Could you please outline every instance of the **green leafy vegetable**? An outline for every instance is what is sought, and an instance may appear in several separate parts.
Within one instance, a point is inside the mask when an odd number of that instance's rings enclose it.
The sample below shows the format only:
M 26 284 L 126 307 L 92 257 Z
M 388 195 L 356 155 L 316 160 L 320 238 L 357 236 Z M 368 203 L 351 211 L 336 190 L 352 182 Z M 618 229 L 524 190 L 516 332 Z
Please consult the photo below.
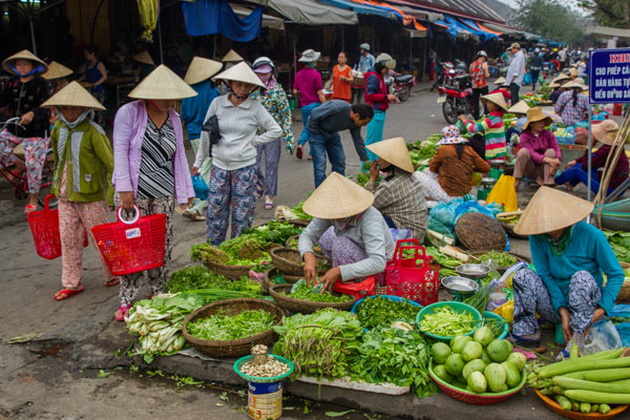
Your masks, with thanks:
M 421 331 L 428 332 L 437 335 L 447 337 L 453 337 L 459 335 L 464 335 L 473 330 L 476 325 L 476 323 L 471 312 L 459 312 L 448 305 L 435 308 L 432 314 L 425 314 L 419 325 Z
M 308 285 L 306 281 L 298 281 L 295 286 L 293 291 L 288 294 L 291 298 L 302 300 L 317 302 L 334 303 L 347 302 L 353 299 L 350 295 L 342 294 L 337 296 L 327 292 L 321 294 L 319 290 Z
M 505 267 L 513 265 L 518 262 L 517 258 L 513 256 L 508 253 L 497 251 L 490 251 L 478 257 L 480 261 L 486 261 L 491 259 L 495 261 L 499 267 Z
M 416 315 L 421 308 L 407 301 L 396 301 L 380 296 L 367 299 L 360 303 L 356 310 L 357 317 L 364 328 L 369 329 L 379 326 L 389 326 L 395 321 L 403 321 L 412 324 L 415 322 Z
M 201 265 L 196 266 L 189 266 L 174 272 L 164 287 L 171 293 L 175 293 L 199 289 L 210 289 L 214 288 L 219 289 L 243 291 L 262 294 L 262 285 L 243 276 L 240 280 L 232 280 L 222 275 L 213 272 Z
M 614 232 L 603 230 L 604 233 L 610 245 L 617 257 L 619 261 L 630 263 L 630 232 L 626 232 L 622 231 Z
M 273 314 L 263 310 L 251 310 L 249 311 L 244 311 L 235 315 L 230 315 L 226 312 L 221 312 L 204 318 L 200 318 L 188 323 L 187 328 L 189 333 L 196 338 L 210 340 L 234 340 L 258 334 L 271 329 L 275 323 Z

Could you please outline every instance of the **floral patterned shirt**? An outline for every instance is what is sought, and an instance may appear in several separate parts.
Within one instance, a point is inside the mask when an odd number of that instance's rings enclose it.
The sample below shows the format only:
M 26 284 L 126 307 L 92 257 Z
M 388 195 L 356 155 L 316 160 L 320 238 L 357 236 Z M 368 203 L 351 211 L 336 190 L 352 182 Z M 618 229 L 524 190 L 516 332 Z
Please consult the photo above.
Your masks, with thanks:
M 258 90 L 250 94 L 250 98 L 257 101 L 262 104 L 265 109 L 281 127 L 282 131 L 282 137 L 285 143 L 287 150 L 292 151 L 295 147 L 295 140 L 293 134 L 292 115 L 288 100 L 285 92 L 281 85 L 277 83 L 274 87 L 269 90 L 263 91 Z

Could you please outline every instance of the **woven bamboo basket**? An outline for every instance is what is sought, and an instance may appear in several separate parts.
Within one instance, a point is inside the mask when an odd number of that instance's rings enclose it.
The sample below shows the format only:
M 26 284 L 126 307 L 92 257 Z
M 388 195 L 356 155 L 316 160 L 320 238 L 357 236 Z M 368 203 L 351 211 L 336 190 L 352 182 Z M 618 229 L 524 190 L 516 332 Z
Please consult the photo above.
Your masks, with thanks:
M 461 244 L 472 251 L 495 250 L 504 250 L 506 243 L 506 239 L 504 230 L 500 223 L 495 219 L 480 213 L 466 213 L 461 216 L 456 223 L 455 230 L 457 237 Z
M 218 274 L 220 274 L 230 278 L 234 280 L 238 280 L 242 276 L 247 276 L 249 272 L 254 266 L 252 265 L 244 266 L 230 265 L 226 265 L 207 260 L 203 263 L 208 269 Z
M 295 247 L 291 246 L 291 243 L 296 240 L 299 239 L 299 235 L 295 235 L 290 237 L 286 240 L 284 245 L 286 248 L 297 249 L 297 247 Z M 314 249 L 313 253 L 316 257 L 324 259 L 326 258 L 324 254 L 320 252 L 319 252 Z
M 283 273 L 276 267 L 272 266 L 264 275 L 263 280 L 263 289 L 268 292 L 270 287 L 276 285 L 272 279 L 278 276 L 282 276 L 287 283 L 292 284 L 304 277 L 302 276 L 294 276 Z
M 279 325 L 282 321 L 282 319 L 285 314 L 283 310 L 273 303 L 262 299 L 243 298 L 241 299 L 231 299 L 209 304 L 189 314 L 184 321 L 182 328 L 182 332 L 187 341 L 197 350 L 207 355 L 218 358 L 239 357 L 250 354 L 252 346 L 259 344 L 271 345 L 277 337 L 276 333 L 271 329 L 264 332 L 236 340 L 207 340 L 196 338 L 189 334 L 187 329 L 188 323 L 200 318 L 205 318 L 220 312 L 224 312 L 230 315 L 235 315 L 244 311 L 251 310 L 264 310 L 273 314 L 275 321 L 275 325 Z
M 622 287 L 618 295 L 617 299 L 617 303 L 630 303 L 630 281 L 625 281 L 622 285 Z M 630 264 L 625 262 L 620 262 L 620 264 L 624 270 L 630 268 Z
M 294 313 L 311 314 L 322 308 L 332 308 L 342 310 L 349 311 L 355 303 L 354 299 L 347 301 L 349 302 L 337 303 L 313 302 L 291 298 L 284 293 L 290 292 L 292 285 L 288 284 L 281 284 L 279 285 L 272 285 L 269 290 L 269 294 L 273 297 L 277 305 L 286 310 Z
M 272 249 L 269 253 L 274 264 L 281 272 L 290 275 L 303 277 L 304 267 L 303 269 L 302 258 L 298 250 L 284 247 Z M 322 263 L 323 258 L 316 256 L 318 265 Z M 319 271 L 325 271 L 324 269 Z
M 312 221 L 308 220 L 296 219 L 298 220 L 290 220 L 287 222 L 297 226 L 304 227 L 308 226 L 308 224 Z

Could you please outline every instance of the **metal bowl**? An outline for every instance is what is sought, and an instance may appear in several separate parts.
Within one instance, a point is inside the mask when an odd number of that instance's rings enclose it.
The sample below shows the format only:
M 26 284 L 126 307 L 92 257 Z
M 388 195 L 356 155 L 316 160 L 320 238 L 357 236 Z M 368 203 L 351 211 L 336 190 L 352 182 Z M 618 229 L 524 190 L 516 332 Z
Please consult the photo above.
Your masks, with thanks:
M 452 295 L 459 295 L 463 296 L 472 294 L 472 293 L 476 292 L 479 287 L 478 283 L 468 278 L 456 276 L 450 276 L 442 278 L 441 283 Z
M 486 277 L 491 270 L 491 268 L 485 265 L 481 264 L 463 264 L 456 267 L 455 270 L 459 275 L 471 279 L 480 279 Z
M 493 178 L 485 177 L 481 179 L 481 184 L 493 184 L 497 182 L 497 179 Z

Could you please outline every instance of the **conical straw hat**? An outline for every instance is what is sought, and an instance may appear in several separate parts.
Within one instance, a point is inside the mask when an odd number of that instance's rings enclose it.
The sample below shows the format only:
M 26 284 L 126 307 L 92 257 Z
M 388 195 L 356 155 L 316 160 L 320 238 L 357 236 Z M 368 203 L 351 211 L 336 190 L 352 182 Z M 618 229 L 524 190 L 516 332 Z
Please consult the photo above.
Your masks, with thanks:
M 563 73 L 559 75 L 552 80 L 552 83 L 558 83 L 562 81 L 569 80 L 571 80 L 570 79 L 569 75 Z
M 498 93 L 494 93 L 481 96 L 480 100 L 485 100 L 493 103 L 499 106 L 504 111 L 508 110 L 507 109 L 507 105 L 504 98 L 503 94 L 496 92 Z
M 14 70 L 9 66 L 9 63 L 18 59 L 24 59 L 29 60 L 42 66 L 44 68 L 38 73 L 42 74 L 47 72 L 48 68 L 47 64 L 27 49 L 25 49 L 5 59 L 2 63 L 3 69 L 11 74 L 15 74 Z
M 255 72 L 250 68 L 248 64 L 244 62 L 240 62 L 226 70 L 217 75 L 213 77 L 213 80 L 239 81 L 251 84 L 260 87 L 265 88 L 265 86 Z
M 194 56 L 191 62 L 184 78 L 184 81 L 190 85 L 198 83 L 210 78 L 220 71 L 223 65 L 216 61 L 205 58 Z
M 336 172 L 332 172 L 303 204 L 303 210 L 308 214 L 316 218 L 333 220 L 347 218 L 358 214 L 364 211 L 370 207 L 374 200 L 373 194 L 357 184 Z
M 522 100 L 517 103 L 508 109 L 508 113 L 513 113 L 526 114 L 527 112 L 530 108 L 528 104 L 523 100 Z
M 497 85 L 501 86 L 506 83 L 506 79 L 503 77 L 498 77 L 494 82 L 495 85 Z
M 148 51 L 144 50 L 132 56 L 132 59 L 141 63 L 151 65 L 155 65 L 155 63 L 150 55 Z
M 41 76 L 48 80 L 52 80 L 67 77 L 74 73 L 71 69 L 53 60 L 48 66 L 48 71 Z
M 223 62 L 240 62 L 244 61 L 244 58 L 242 57 L 232 49 L 220 60 Z
M 172 100 L 181 99 L 196 96 L 197 92 L 184 82 L 184 81 L 165 65 L 160 65 L 147 76 L 129 93 L 128 97 L 139 99 Z
M 584 90 L 588 90 L 588 86 L 584 85 L 583 80 L 582 78 L 576 78 L 576 79 L 563 85 L 562 86 L 563 89 L 580 88 L 578 89 Z
M 76 81 L 73 81 L 47 100 L 40 106 L 47 108 L 62 106 L 76 106 L 90 108 L 101 111 L 105 110 L 104 106 Z
M 391 164 L 410 173 L 414 172 L 414 168 L 404 138 L 400 137 L 396 137 L 378 142 L 373 144 L 367 145 L 367 149 Z
M 567 193 L 551 188 L 542 186 L 535 194 L 524 211 L 519 221 L 513 228 L 514 232 L 521 235 L 534 235 L 551 232 L 573 225 L 588 216 L 594 210 L 594 205 L 587 201 Z

